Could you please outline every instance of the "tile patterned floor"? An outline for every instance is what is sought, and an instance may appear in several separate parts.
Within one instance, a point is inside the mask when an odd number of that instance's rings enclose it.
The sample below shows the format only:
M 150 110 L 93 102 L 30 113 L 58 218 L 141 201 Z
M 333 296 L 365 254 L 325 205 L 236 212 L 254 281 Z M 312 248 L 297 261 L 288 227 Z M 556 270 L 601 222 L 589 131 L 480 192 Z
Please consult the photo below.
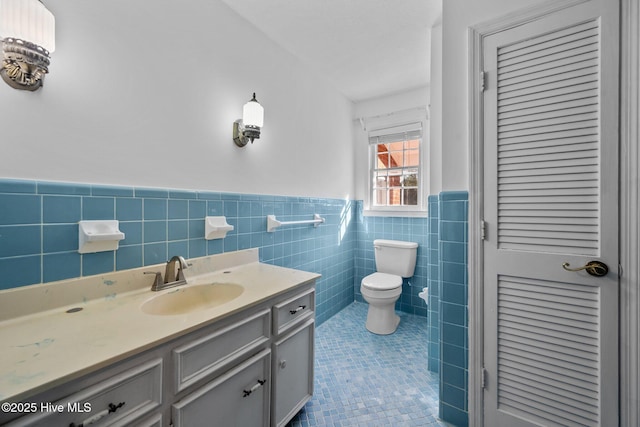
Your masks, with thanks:
M 380 337 L 367 331 L 364 327 L 368 305 L 363 303 L 354 302 L 319 326 L 316 330 L 315 353 L 315 386 L 314 397 L 292 420 L 286 427 L 328 426 L 361 426 L 365 427 L 412 426 L 444 427 L 449 425 L 437 419 L 438 405 L 438 375 L 427 371 L 427 355 L 428 331 L 426 318 L 398 312 L 402 320 L 395 334 Z

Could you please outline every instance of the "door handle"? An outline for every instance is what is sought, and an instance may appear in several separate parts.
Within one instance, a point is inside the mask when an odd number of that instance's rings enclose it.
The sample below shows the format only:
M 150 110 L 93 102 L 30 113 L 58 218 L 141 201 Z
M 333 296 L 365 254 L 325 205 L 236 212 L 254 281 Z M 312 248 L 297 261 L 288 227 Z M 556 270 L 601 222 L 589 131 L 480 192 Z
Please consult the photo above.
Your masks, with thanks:
M 600 277 L 605 276 L 609 270 L 607 265 L 599 261 L 590 261 L 585 265 L 578 268 L 570 268 L 570 263 L 566 262 L 563 263 L 562 266 L 566 271 L 575 272 L 585 270 L 587 271 L 587 273 L 593 276 Z

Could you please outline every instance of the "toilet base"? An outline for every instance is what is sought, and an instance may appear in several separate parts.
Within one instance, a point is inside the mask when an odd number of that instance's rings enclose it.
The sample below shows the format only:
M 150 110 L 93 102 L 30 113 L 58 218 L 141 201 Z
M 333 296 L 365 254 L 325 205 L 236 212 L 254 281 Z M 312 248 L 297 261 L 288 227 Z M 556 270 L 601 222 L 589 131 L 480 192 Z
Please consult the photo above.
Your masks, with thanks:
M 400 322 L 400 317 L 395 314 L 393 305 L 384 307 L 379 307 L 369 304 L 366 323 L 365 325 L 367 330 L 375 334 L 382 335 L 387 335 L 395 332 Z
M 382 335 L 387 335 L 395 332 L 401 319 L 395 313 L 395 304 L 402 292 L 402 279 L 397 276 L 397 287 L 383 290 L 373 290 L 368 288 L 363 284 L 360 289 L 364 300 L 369 304 L 366 323 L 366 329 L 375 334 Z

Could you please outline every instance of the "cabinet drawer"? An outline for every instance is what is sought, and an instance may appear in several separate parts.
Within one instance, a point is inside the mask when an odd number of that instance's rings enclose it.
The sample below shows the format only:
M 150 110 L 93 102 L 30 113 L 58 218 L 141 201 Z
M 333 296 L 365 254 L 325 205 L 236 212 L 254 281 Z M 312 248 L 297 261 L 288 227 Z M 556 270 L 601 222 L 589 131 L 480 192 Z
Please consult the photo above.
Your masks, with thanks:
M 177 348 L 173 350 L 175 369 L 175 392 L 177 393 L 245 356 L 249 355 L 269 340 L 270 311 L 266 309 L 255 314 Z
M 273 332 L 277 335 L 282 334 L 303 320 L 314 314 L 315 306 L 315 290 L 311 288 L 283 302 L 274 305 L 274 325 Z
M 138 418 L 159 407 L 162 401 L 162 359 L 156 359 L 115 375 L 109 379 L 92 386 L 80 392 L 67 397 L 47 406 L 45 410 L 31 416 L 23 417 L 8 425 L 13 426 L 67 426 L 94 425 L 98 426 L 129 425 Z

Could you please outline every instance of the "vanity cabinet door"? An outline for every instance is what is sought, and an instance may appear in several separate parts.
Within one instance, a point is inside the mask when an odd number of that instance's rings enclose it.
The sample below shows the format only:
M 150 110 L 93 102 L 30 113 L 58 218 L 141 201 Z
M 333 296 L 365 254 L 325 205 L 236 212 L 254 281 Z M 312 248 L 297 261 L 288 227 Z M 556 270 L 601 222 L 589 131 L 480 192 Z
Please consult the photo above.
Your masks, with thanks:
M 273 382 L 272 417 L 272 426 L 283 426 L 312 398 L 314 379 L 314 319 L 310 319 L 295 330 L 274 343 L 274 359 L 272 371 Z
M 270 389 L 269 382 L 270 378 L 271 352 L 268 348 L 259 353 L 172 405 L 172 418 L 174 427 L 199 427 L 203 426 L 220 427 L 264 427 L 269 426 L 270 405 Z

